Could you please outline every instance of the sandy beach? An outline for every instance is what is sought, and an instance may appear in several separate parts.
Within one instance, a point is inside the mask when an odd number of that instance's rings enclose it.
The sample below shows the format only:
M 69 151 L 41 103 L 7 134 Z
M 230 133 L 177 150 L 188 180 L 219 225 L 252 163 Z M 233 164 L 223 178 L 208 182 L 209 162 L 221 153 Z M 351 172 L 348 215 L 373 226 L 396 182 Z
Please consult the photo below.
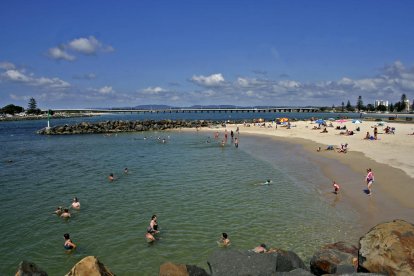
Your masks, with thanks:
M 243 147 L 243 135 L 257 135 L 300 145 L 308 152 L 311 162 L 315 163 L 327 177 L 340 183 L 341 189 L 338 197 L 327 191 L 331 191 L 331 184 L 323 183 L 321 188 L 326 191 L 327 200 L 333 200 L 335 206 L 339 202 L 353 209 L 361 215 L 361 222 L 366 230 L 381 222 L 399 218 L 414 222 L 414 203 L 412 199 L 414 192 L 414 164 L 412 157 L 414 153 L 414 135 L 409 135 L 414 132 L 414 124 L 402 123 L 389 123 L 379 126 L 374 122 L 363 122 L 359 124 L 354 124 L 350 120 L 346 122 L 332 122 L 333 127 L 327 127 L 327 133 L 321 133 L 325 127 L 313 129 L 319 125 L 310 121 L 302 121 L 292 122 L 290 130 L 286 127 L 269 122 L 265 124 L 228 125 L 217 129 L 205 128 L 200 131 L 219 132 L 222 140 L 226 128 L 230 137 L 230 131 L 239 128 L 239 145 Z M 375 181 L 373 185 L 373 193 L 370 197 L 364 192 L 366 188 L 365 179 L 367 168 L 372 168 L 375 176 Z M 368 140 L 364 139 L 368 131 L 373 136 L 375 125 L 378 130 L 378 140 Z M 343 135 L 344 130 L 336 130 L 337 126 L 347 126 L 347 130 L 354 130 L 354 135 Z M 344 143 L 348 144 L 347 153 L 339 153 L 337 149 Z M 395 129 L 395 134 L 386 134 L 384 129 L 388 126 Z M 325 150 L 329 145 L 333 145 L 335 150 Z M 321 147 L 321 151 L 317 151 L 317 147 Z M 355 131 L 358 126 L 361 131 Z

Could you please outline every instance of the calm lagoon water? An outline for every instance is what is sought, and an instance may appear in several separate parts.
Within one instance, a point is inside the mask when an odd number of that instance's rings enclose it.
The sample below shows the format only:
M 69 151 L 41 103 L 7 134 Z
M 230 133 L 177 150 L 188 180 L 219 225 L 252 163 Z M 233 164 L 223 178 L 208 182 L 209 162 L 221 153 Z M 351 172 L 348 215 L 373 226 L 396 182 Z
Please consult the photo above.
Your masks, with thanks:
M 209 144 L 205 141 L 214 133 L 163 132 L 129 133 L 107 136 L 102 135 L 40 136 L 34 132 L 43 127 L 46 121 L 0 122 L 1 178 L 0 213 L 0 275 L 13 275 L 19 262 L 24 259 L 35 262 L 51 275 L 65 275 L 76 262 L 89 255 L 95 255 L 117 275 L 157 275 L 159 266 L 166 261 L 198 265 L 207 269 L 206 260 L 210 253 L 218 249 L 216 242 L 222 232 L 227 232 L 232 242 L 231 248 L 250 249 L 261 243 L 280 248 L 295 251 L 307 262 L 319 245 L 342 240 L 356 242 L 358 230 L 353 222 L 358 218 L 355 212 L 333 206 L 318 188 L 320 183 L 330 183 L 315 165 L 309 162 L 304 151 L 297 146 L 265 139 L 240 135 L 240 146 L 237 150 L 230 142 L 223 148 L 213 138 Z M 73 211 L 71 220 L 65 221 L 51 214 L 58 205 L 68 206 L 75 195 L 81 201 L 81 211 Z M 148 244 L 143 237 L 152 214 L 157 214 L 161 231 L 160 240 L 153 244 Z M 69 255 L 63 248 L 63 234 L 67 232 L 79 248 Z M 54 124 L 74 123 L 85 120 L 103 120 L 125 118 L 118 116 L 55 121 Z M 117 179 L 112 184 L 107 181 L 108 173 L 114 173 Z M 261 185 L 267 178 L 272 180 L 271 185 Z M 157 137 L 166 138 L 167 144 L 160 143 Z M 126 166 L 130 174 L 122 173 Z

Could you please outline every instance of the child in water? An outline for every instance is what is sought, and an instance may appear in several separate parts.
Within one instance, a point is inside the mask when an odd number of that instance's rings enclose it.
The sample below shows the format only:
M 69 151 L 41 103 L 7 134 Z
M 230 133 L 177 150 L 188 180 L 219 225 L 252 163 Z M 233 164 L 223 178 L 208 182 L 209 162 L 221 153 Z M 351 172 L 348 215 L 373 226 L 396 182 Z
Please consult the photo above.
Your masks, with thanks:
M 219 246 L 224 247 L 226 247 L 230 245 L 230 241 L 228 237 L 227 233 L 222 233 L 222 235 L 219 241 L 217 242 Z
M 333 180 L 334 193 L 337 194 L 338 194 L 340 188 L 339 184 L 338 184 L 334 181 Z

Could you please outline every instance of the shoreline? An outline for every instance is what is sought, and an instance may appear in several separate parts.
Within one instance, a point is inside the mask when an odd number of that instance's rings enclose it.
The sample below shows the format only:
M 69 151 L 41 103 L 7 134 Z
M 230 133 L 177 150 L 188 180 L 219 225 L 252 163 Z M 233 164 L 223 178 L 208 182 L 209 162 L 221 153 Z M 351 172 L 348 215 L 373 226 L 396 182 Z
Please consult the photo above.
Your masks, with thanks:
M 338 195 L 333 194 L 332 182 L 315 184 L 322 193 L 322 197 L 328 201 L 333 201 L 332 206 L 336 208 L 341 208 L 342 204 L 347 208 L 356 212 L 360 218 L 358 222 L 362 227 L 361 235 L 379 223 L 396 219 L 403 219 L 409 221 L 414 221 L 414 203 L 411 196 L 414 191 L 413 173 L 410 169 L 410 153 L 414 152 L 414 136 L 410 137 L 404 133 L 395 134 L 394 139 L 398 135 L 408 136 L 412 141 L 411 151 L 406 148 L 400 159 L 406 163 L 400 168 L 396 168 L 394 164 L 387 163 L 386 159 L 374 160 L 371 156 L 375 156 L 376 151 L 370 156 L 360 149 L 364 149 L 362 143 L 375 143 L 380 141 L 370 141 L 356 140 L 350 141 L 351 149 L 345 154 L 334 151 L 316 151 L 317 147 L 330 144 L 333 138 L 338 140 L 334 145 L 338 146 L 343 137 L 339 140 L 338 135 L 333 137 L 318 137 L 320 131 L 316 132 L 305 126 L 310 122 L 294 122 L 297 126 L 291 129 L 281 128 L 276 129 L 264 127 L 252 126 L 248 127 L 241 125 L 227 125 L 223 127 L 214 129 L 210 128 L 200 128 L 204 132 L 216 132 L 223 133 L 226 129 L 235 131 L 237 126 L 240 128 L 239 140 L 241 148 L 243 144 L 243 135 L 262 137 L 275 141 L 280 141 L 299 146 L 306 154 L 310 161 L 318 166 L 326 178 L 337 181 L 342 187 Z M 375 177 L 375 181 L 373 185 L 373 195 L 369 196 L 364 192 L 366 188 L 365 179 L 367 167 L 373 169 Z M 389 152 L 389 158 L 397 158 L 400 151 Z M 301 133 L 295 133 L 296 127 L 302 127 Z M 408 131 L 414 124 L 410 124 L 402 131 Z M 376 122 L 369 122 L 365 127 L 370 127 Z M 385 147 L 393 147 L 388 140 Z M 363 135 L 364 131 L 360 131 L 358 136 Z M 381 143 L 376 146 L 382 147 Z

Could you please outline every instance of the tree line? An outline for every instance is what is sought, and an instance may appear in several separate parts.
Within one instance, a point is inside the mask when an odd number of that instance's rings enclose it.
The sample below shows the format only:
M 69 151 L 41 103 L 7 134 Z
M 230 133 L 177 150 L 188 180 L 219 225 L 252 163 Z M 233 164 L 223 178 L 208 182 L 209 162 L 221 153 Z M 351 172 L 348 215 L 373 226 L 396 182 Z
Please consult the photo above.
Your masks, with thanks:
M 351 104 L 349 99 L 346 104 L 343 101 L 339 107 L 335 107 L 335 105 L 332 106 L 332 109 L 343 112 L 367 111 L 371 112 L 378 111 L 383 112 L 387 111 L 392 112 L 400 112 L 405 111 L 408 109 L 413 110 L 414 106 L 414 103 L 412 103 L 407 106 L 406 103 L 407 99 L 406 94 L 402 94 L 401 100 L 395 103 L 391 103 L 387 106 L 381 104 L 377 106 L 371 104 L 364 105 L 362 98 L 362 96 L 358 96 L 355 106 Z M 328 107 L 324 107 L 320 109 L 323 111 L 329 109 Z
M 25 112 L 26 112 L 26 114 L 34 115 L 38 115 L 41 114 L 41 110 L 37 107 L 37 103 L 35 99 L 32 97 L 31 99 L 30 97 L 28 104 L 28 108 L 25 110 L 23 107 L 12 104 L 7 105 L 0 109 L 0 113 L 9 114 L 13 115 L 18 113 Z

